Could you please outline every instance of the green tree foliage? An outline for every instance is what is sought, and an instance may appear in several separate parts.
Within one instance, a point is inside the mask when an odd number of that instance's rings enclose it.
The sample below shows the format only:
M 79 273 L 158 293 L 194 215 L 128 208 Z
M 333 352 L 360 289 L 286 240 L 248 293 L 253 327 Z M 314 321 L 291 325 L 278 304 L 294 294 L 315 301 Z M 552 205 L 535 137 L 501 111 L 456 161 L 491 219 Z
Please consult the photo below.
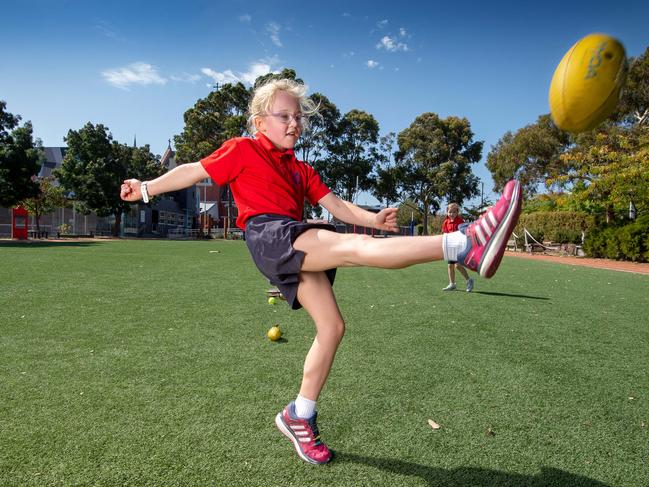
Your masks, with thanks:
M 327 143 L 328 161 L 317 161 L 314 166 L 324 181 L 333 191 L 349 201 L 353 199 L 356 189 L 363 191 L 369 190 L 374 184 L 373 172 L 379 159 L 378 150 L 379 124 L 371 114 L 358 110 L 351 110 L 341 118 L 335 131 Z
M 568 133 L 556 128 L 549 115 L 541 115 L 535 123 L 526 126 L 513 133 L 509 131 L 492 147 L 487 157 L 487 167 L 490 171 L 495 183 L 494 190 L 500 191 L 507 181 L 515 177 L 520 180 L 525 192 L 528 196 L 536 195 L 538 186 L 545 183 L 549 173 L 555 171 L 560 164 L 560 156 L 570 143 L 570 137 Z
M 376 170 L 376 176 L 375 183 L 371 191 L 376 198 L 380 201 L 384 201 L 387 208 L 400 199 L 399 189 L 403 176 L 403 168 L 395 163 L 394 156 L 394 148 L 396 141 L 396 134 L 392 132 L 380 138 L 379 142 L 378 163 Z
M 317 161 L 321 160 L 326 151 L 328 141 L 333 139 L 335 135 L 341 115 L 337 107 L 324 95 L 320 93 L 314 93 L 309 97 L 315 104 L 318 108 L 318 113 L 310 118 L 308 125 L 303 132 L 295 148 L 295 153 L 300 155 L 300 159 L 312 165 Z
M 235 84 L 225 84 L 217 90 L 211 92 L 206 98 L 198 100 L 193 107 L 187 110 L 184 115 L 185 126 L 182 133 L 174 137 L 175 144 L 177 151 L 177 160 L 178 164 L 197 161 L 217 150 L 225 141 L 233 137 L 241 136 L 246 133 L 246 113 L 250 99 L 250 91 L 241 83 Z
M 399 226 L 409 226 L 412 220 L 416 225 L 422 224 L 423 220 L 423 211 L 418 207 L 417 203 L 407 197 L 404 201 L 399 204 L 399 211 L 397 215 L 397 222 Z
M 128 177 L 146 180 L 159 176 L 163 171 L 158 158 L 151 153 L 148 145 L 140 148 L 130 146 L 113 141 L 112 136 L 104 125 L 88 123 L 78 131 L 70 130 L 65 140 L 69 147 L 61 166 L 55 173 L 62 186 L 79 204 L 78 208 L 84 212 L 93 211 L 102 217 L 114 215 L 113 236 L 119 235 L 122 212 L 127 211 L 130 204 L 121 200 L 119 194 L 121 182 Z
M 294 80 L 300 84 L 304 84 L 304 81 L 302 79 L 298 78 L 295 70 L 288 68 L 284 68 L 281 72 L 277 73 L 270 73 L 261 76 L 256 79 L 253 85 L 253 88 L 251 92 L 261 86 L 266 85 L 270 80 L 289 79 Z
M 562 167 L 549 181 L 571 189 L 576 201 L 599 204 L 606 209 L 607 222 L 610 220 L 615 211 L 624 212 L 630 201 L 634 201 L 640 213 L 649 212 L 649 126 L 636 126 L 629 128 L 607 125 L 594 132 L 589 132 L 578 138 L 576 145 L 561 155 Z
M 649 125 L 649 46 L 641 56 L 629 59 L 629 69 L 619 108 L 617 112 L 617 119 L 630 124 L 645 125 Z
M 65 206 L 65 195 L 63 189 L 59 186 L 54 184 L 55 177 L 46 177 L 40 178 L 34 177 L 33 180 L 38 184 L 38 194 L 34 196 L 21 201 L 20 205 L 26 209 L 29 213 L 35 217 L 37 232 L 40 236 L 40 216 L 53 212 L 56 208 Z
M 465 118 L 451 116 L 442 120 L 438 115 L 430 112 L 419 115 L 408 128 L 399 133 L 397 140 L 399 148 L 397 160 L 402 170 L 402 180 L 401 185 L 405 194 L 414 200 L 423 212 L 424 230 L 427 234 L 428 216 L 432 210 L 439 210 L 442 200 L 453 201 L 461 205 L 464 199 L 476 195 L 478 191 L 478 179 L 472 172 L 471 165 L 480 160 L 483 142 L 474 140 L 469 121 Z
M 31 180 L 38 173 L 44 157 L 40 141 L 34 141 L 32 124 L 28 122 L 19 127 L 21 117 L 5 111 L 6 103 L 0 99 L 0 206 L 11 207 L 23 199 L 34 196 L 38 193 L 38 185 Z

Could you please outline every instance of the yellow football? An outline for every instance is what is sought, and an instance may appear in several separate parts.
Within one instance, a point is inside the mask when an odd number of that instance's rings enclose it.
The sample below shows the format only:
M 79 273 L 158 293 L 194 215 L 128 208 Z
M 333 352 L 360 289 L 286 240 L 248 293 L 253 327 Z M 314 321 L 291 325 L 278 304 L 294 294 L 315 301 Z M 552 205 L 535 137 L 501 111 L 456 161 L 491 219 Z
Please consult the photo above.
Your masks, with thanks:
M 619 41 L 607 35 L 595 33 L 581 39 L 566 53 L 554 72 L 549 91 L 549 104 L 552 117 L 556 125 L 563 130 L 575 133 L 591 130 L 612 114 L 617 106 L 626 75 L 627 65 L 625 49 Z

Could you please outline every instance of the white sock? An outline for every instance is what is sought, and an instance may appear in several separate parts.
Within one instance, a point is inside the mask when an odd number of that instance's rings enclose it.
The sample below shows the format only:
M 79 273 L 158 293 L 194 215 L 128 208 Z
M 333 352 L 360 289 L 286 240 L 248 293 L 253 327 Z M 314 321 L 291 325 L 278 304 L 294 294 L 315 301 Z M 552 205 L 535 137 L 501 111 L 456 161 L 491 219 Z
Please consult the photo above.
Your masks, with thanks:
M 455 232 L 443 234 L 443 252 L 444 260 L 449 261 L 456 261 L 458 255 L 466 249 L 467 243 L 467 237 L 460 230 Z
M 316 407 L 316 401 L 310 400 L 300 395 L 298 395 L 295 401 L 295 410 L 297 417 L 304 419 L 310 418 L 315 413 Z

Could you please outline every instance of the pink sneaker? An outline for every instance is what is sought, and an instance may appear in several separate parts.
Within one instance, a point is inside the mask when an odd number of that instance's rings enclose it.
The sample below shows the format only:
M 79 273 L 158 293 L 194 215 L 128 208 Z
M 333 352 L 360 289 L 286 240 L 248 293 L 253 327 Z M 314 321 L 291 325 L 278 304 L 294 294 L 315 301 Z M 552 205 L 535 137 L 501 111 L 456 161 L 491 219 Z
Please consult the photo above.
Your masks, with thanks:
M 286 406 L 282 412 L 277 414 L 275 421 L 278 428 L 288 439 L 292 441 L 297 453 L 304 461 L 314 464 L 324 464 L 330 461 L 332 457 L 332 453 L 325 444 L 321 441 L 316 421 L 317 413 L 308 419 L 298 418 L 295 413 L 295 404 L 292 402 Z
M 518 220 L 521 209 L 522 196 L 520 182 L 511 179 L 504 187 L 502 196 L 495 205 L 490 208 L 475 222 L 461 225 L 459 230 L 467 236 L 468 244 L 464 252 L 458 255 L 457 261 L 462 265 L 477 272 L 487 279 L 494 275 L 500 263 L 505 250 L 507 242 Z

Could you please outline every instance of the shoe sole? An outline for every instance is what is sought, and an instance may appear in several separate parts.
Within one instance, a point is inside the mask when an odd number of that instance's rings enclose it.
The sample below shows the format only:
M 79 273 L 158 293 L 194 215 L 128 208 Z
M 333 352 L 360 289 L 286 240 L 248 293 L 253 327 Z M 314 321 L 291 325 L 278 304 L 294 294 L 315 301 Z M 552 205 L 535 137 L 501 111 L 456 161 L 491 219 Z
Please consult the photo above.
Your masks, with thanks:
M 478 267 L 478 271 L 481 276 L 487 278 L 491 278 L 495 273 L 499 265 L 505 250 L 507 241 L 517 222 L 521 207 L 521 184 L 517 183 L 512 196 L 512 202 L 503 220 L 497 229 L 489 242 Z
M 311 464 L 320 465 L 327 464 L 330 460 L 328 460 L 325 462 L 319 462 L 310 458 L 303 453 L 299 445 L 299 441 L 292 432 L 288 426 L 284 422 L 282 417 L 282 413 L 278 413 L 275 418 L 275 423 L 280 432 L 285 436 L 292 442 L 295 449 L 300 458 L 306 462 Z

